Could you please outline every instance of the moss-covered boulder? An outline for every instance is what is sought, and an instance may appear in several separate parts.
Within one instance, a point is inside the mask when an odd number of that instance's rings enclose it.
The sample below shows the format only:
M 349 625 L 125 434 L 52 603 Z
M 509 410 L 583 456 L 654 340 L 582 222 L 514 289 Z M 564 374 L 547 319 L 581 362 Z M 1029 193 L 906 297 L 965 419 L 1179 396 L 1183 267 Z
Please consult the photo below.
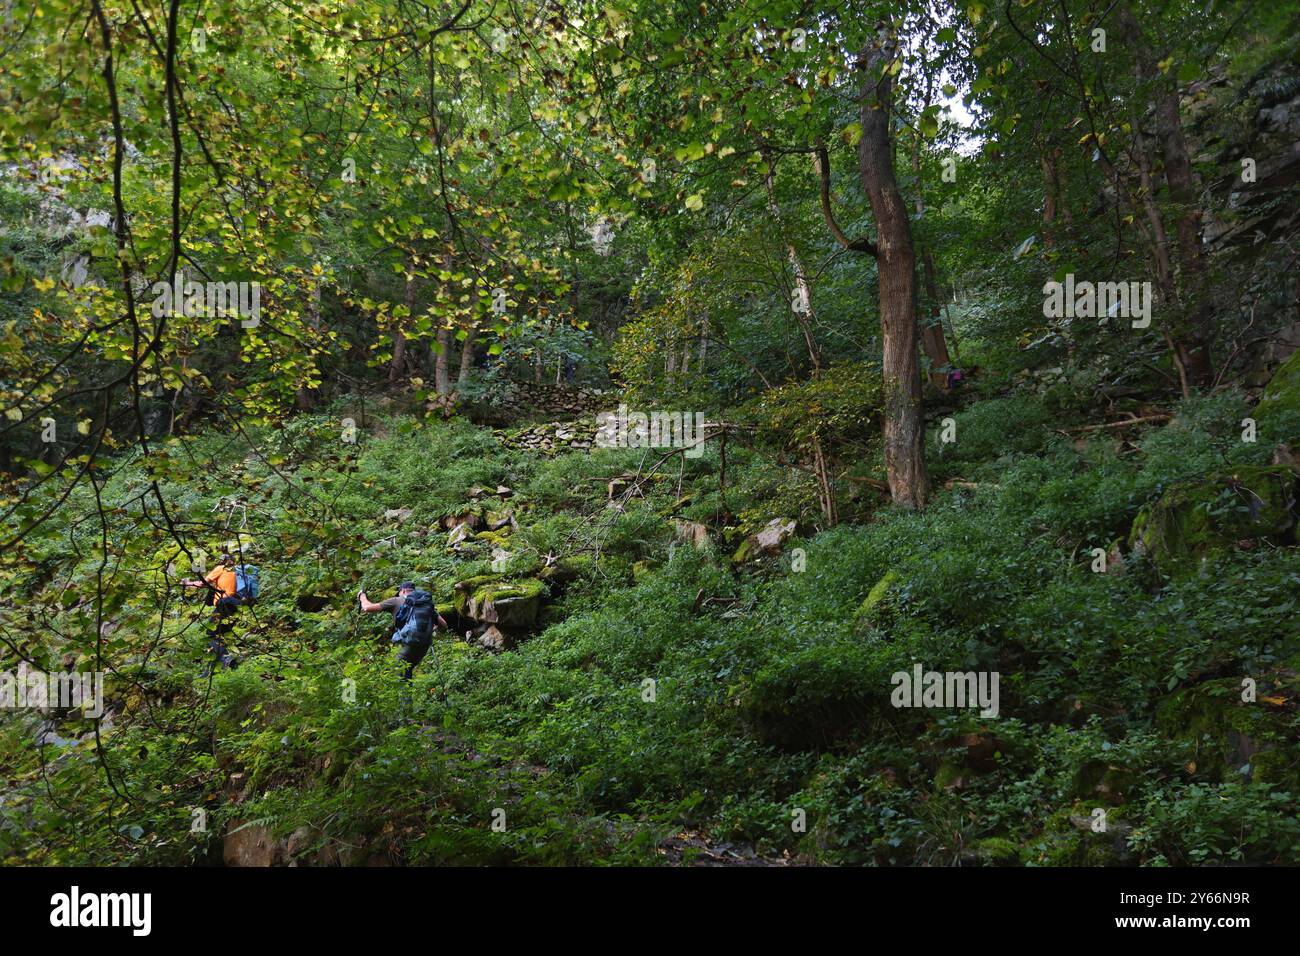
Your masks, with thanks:
M 596 560 L 594 556 L 589 554 L 578 554 L 564 557 L 545 567 L 540 573 L 540 577 L 549 583 L 558 584 L 567 584 L 591 572 L 596 565 Z
M 498 531 L 483 531 L 479 532 L 474 536 L 474 540 L 484 542 L 496 547 L 504 548 L 509 550 L 511 546 L 511 537 L 509 529 L 508 528 Z
M 1147 555 L 1165 575 L 1179 575 L 1195 569 L 1205 557 L 1261 540 L 1286 543 L 1295 525 L 1296 475 L 1286 466 L 1242 466 L 1172 486 L 1160 499 L 1139 511 L 1128 540 L 1133 553 Z
M 797 525 L 796 521 L 774 518 L 755 534 L 751 535 L 744 540 L 732 557 L 733 564 L 743 564 L 761 557 L 773 555 L 779 552 L 787 540 L 794 535 Z
M 449 533 L 446 546 L 448 550 L 459 550 L 461 545 L 473 540 L 476 536 L 470 525 L 466 523 L 456 525 Z
M 1011 748 L 1009 742 L 988 731 L 961 733 L 941 745 L 937 752 L 941 761 L 935 773 L 934 784 L 936 790 L 962 790 L 972 783 L 976 777 L 992 772 L 997 769 Z
M 504 628 L 521 629 L 530 627 L 536 620 L 547 585 L 535 578 L 506 581 L 493 574 L 468 579 L 457 584 L 455 604 L 457 613 L 462 617 Z
M 1243 700 L 1243 679 L 1234 677 L 1211 680 L 1171 693 L 1159 703 L 1156 713 L 1156 728 L 1168 738 L 1189 744 L 1192 759 L 1184 769 L 1194 778 L 1217 783 L 1243 779 L 1289 787 L 1300 787 L 1300 767 L 1294 766 L 1294 735 L 1287 707 L 1277 705 L 1288 698 L 1277 688 L 1293 692 L 1300 679 L 1281 673 L 1258 681 L 1254 700 Z
M 1254 412 L 1254 417 L 1265 439 L 1272 442 L 1281 441 L 1292 442 L 1300 440 L 1300 351 L 1297 351 L 1274 372 Z

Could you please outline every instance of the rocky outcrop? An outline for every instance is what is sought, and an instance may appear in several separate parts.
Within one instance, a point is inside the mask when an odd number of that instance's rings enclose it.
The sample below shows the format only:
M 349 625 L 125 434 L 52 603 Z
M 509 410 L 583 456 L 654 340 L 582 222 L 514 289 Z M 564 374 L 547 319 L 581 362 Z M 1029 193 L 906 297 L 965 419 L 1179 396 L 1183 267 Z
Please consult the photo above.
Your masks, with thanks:
M 549 563 L 540 573 L 540 577 L 552 585 L 565 585 L 592 571 L 596 565 L 596 558 L 589 554 L 580 554 L 560 558 Z
M 372 867 L 393 865 L 389 852 L 369 846 L 332 840 L 307 825 L 300 827 L 287 837 L 276 837 L 269 827 L 253 822 L 242 823 L 236 822 L 223 838 L 222 859 L 226 867 L 268 867 L 279 866 L 298 867 L 359 866 Z
M 676 540 L 689 543 L 702 550 L 712 545 L 712 539 L 707 527 L 703 524 L 682 519 L 674 518 L 670 520 L 674 527 Z
M 1218 783 L 1244 779 L 1289 788 L 1300 786 L 1300 769 L 1294 763 L 1292 715 L 1300 688 L 1300 678 L 1292 666 L 1282 666 L 1270 673 L 1258 674 L 1253 695 L 1245 694 L 1241 677 L 1217 678 L 1172 692 L 1157 704 L 1156 728 L 1170 740 L 1185 741 L 1195 749 L 1196 760 L 1184 769 L 1195 777 Z
M 238 823 L 225 835 L 222 851 L 223 865 L 230 867 L 270 867 L 288 862 L 285 842 L 276 838 L 268 827 L 252 823 Z
M 535 623 L 546 587 L 542 581 L 534 578 L 506 581 L 495 575 L 488 575 L 468 579 L 456 585 L 455 609 L 460 616 L 483 624 L 494 625 L 499 629 L 526 630 Z
M 1296 475 L 1286 466 L 1243 466 L 1172 486 L 1159 500 L 1142 509 L 1135 520 L 1128 541 L 1135 554 L 1148 556 L 1163 575 L 1176 576 L 1195 570 L 1206 557 L 1237 547 L 1250 547 L 1264 539 L 1285 544 L 1295 525 Z
M 779 518 L 774 518 L 757 533 L 746 538 L 734 554 L 732 559 L 735 564 L 742 564 L 760 558 L 777 554 L 788 539 L 794 535 L 797 525 L 796 521 Z

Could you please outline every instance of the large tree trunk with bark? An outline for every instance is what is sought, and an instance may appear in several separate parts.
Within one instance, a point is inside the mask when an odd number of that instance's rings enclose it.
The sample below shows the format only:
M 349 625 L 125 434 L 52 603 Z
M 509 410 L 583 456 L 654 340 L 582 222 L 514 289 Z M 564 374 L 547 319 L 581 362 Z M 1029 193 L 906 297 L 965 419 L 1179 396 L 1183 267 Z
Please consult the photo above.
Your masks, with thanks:
M 927 492 L 921 386 L 917 349 L 915 255 L 906 206 L 896 181 L 890 123 L 893 83 L 889 68 L 896 56 L 896 38 L 882 27 L 875 42 L 865 50 L 858 64 L 864 74 L 861 107 L 862 136 L 859 147 L 861 177 L 875 217 L 885 398 L 884 427 L 886 472 L 892 500 L 905 508 L 923 507 Z

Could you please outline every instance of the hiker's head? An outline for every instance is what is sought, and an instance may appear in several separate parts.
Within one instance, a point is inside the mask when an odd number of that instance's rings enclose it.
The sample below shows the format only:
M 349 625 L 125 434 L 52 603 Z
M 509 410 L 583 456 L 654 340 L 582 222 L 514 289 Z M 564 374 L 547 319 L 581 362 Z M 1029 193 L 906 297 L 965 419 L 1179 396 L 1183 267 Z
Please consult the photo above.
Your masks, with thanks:
M 415 591 L 415 584 L 412 582 L 403 582 L 398 586 L 397 593 L 398 597 L 404 597 Z
M 229 566 L 233 565 L 234 561 L 233 557 L 228 553 L 222 553 L 219 560 L 219 564 L 223 566 Z

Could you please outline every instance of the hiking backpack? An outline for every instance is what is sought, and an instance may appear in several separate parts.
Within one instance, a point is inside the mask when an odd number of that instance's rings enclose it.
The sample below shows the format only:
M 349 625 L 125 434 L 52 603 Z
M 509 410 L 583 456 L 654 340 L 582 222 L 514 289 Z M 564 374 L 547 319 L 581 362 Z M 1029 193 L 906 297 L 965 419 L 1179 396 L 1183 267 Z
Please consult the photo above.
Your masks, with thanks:
M 407 645 L 416 644 L 428 644 L 431 640 L 437 616 L 431 595 L 428 591 L 416 590 L 411 592 L 397 609 L 394 616 L 395 631 L 391 642 Z
M 234 568 L 236 576 L 236 595 L 248 602 L 255 600 L 259 594 L 259 570 L 256 566 L 246 565 L 239 565 Z

